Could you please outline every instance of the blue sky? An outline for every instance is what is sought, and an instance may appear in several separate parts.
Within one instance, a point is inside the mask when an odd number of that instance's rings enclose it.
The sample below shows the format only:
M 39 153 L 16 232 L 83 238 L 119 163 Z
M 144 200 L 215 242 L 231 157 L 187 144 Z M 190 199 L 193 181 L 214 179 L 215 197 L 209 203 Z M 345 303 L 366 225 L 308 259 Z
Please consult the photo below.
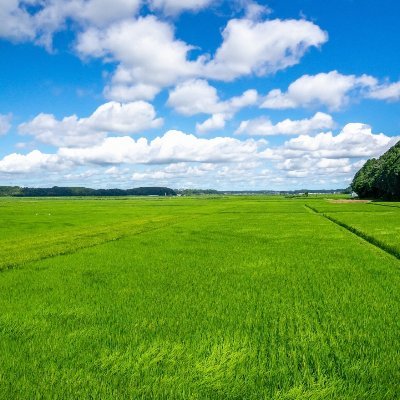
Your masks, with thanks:
M 309 0 L 272 0 L 267 2 L 208 0 L 3 0 L 0 5 L 0 185 L 126 187 L 164 185 L 176 188 L 191 187 L 225 189 L 268 189 L 335 188 L 348 186 L 354 174 L 368 158 L 379 156 L 400 139 L 400 37 L 398 23 L 400 4 L 394 0 L 339 0 L 332 2 Z

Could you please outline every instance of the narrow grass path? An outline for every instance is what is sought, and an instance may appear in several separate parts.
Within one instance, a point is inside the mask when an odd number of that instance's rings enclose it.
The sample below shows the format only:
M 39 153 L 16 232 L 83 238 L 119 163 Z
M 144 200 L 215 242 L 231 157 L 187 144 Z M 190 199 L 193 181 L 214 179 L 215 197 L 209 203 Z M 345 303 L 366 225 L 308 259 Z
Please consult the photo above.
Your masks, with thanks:
M 385 204 L 375 203 L 374 202 L 370 203 L 371 205 L 385 207 L 395 208 L 399 209 L 400 207 L 400 205 Z
M 396 248 L 380 240 L 373 236 L 369 235 L 362 231 L 328 214 L 319 212 L 317 209 L 305 203 L 305 207 L 315 213 L 339 226 L 343 228 L 374 246 L 394 257 L 400 261 L 400 251 Z
M 172 217 L 157 217 L 159 218 L 141 219 L 129 222 L 120 222 L 112 224 L 94 226 L 89 228 L 69 230 L 65 232 L 60 232 L 50 235 L 33 237 L 21 243 L 21 240 L 13 240 L 1 244 L 0 272 L 13 268 L 19 267 L 30 262 L 67 254 L 71 254 L 82 249 L 95 246 L 120 239 L 128 235 L 138 234 L 163 228 L 177 222 L 177 219 Z
M 140 199 L 112 200 L 29 200 L 24 201 L 18 199 L 14 202 L 9 200 L 0 200 L 0 272 L 19 267 L 31 262 L 66 254 L 71 254 L 79 250 L 118 240 L 128 235 L 139 234 L 168 226 L 178 222 L 185 218 L 194 219 L 204 215 L 202 202 L 198 201 L 194 204 L 202 206 L 197 208 L 191 208 L 191 199 L 184 203 L 171 200 L 164 201 Z M 224 202 L 216 202 L 208 211 L 212 213 L 217 211 L 224 207 Z

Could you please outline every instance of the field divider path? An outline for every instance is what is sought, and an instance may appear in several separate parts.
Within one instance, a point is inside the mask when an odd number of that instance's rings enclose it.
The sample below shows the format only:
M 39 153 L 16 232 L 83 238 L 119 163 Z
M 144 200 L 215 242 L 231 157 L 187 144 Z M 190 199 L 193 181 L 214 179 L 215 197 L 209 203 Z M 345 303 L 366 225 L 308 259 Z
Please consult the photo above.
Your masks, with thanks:
M 397 209 L 400 208 L 400 206 L 396 205 L 392 205 L 386 204 L 375 203 L 371 202 L 370 204 L 376 206 L 384 207 L 397 208 Z
M 322 217 L 343 228 L 367 242 L 399 260 L 400 260 L 400 252 L 396 249 L 392 247 L 361 231 L 325 213 L 320 212 L 312 206 L 305 204 L 305 207 L 314 213 Z
M 156 217 L 146 220 L 141 224 L 127 222 L 93 228 L 89 234 L 78 232 L 68 232 L 62 235 L 56 235 L 48 240 L 30 242 L 28 246 L 21 248 L 21 244 L 17 241 L 5 244 L 0 249 L 0 273 L 8 271 L 22 266 L 29 263 L 51 258 L 75 253 L 82 250 L 122 239 L 129 236 L 134 236 L 149 232 L 167 228 L 182 222 L 181 216 L 173 217 Z M 189 219 L 197 219 L 203 216 L 203 214 L 197 214 Z

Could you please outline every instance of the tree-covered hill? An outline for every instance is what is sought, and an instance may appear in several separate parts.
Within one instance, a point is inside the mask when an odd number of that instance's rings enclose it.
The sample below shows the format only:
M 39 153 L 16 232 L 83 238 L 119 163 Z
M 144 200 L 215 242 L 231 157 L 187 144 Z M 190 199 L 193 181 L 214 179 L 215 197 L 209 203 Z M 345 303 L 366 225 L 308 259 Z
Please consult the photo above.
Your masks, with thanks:
M 400 199 L 400 141 L 378 159 L 370 159 L 365 164 L 356 174 L 351 185 L 353 190 L 357 193 L 360 198 L 371 198 Z
M 176 192 L 170 188 L 162 187 L 142 187 L 131 189 L 94 189 L 82 187 L 59 187 L 55 186 L 51 188 L 39 188 L 0 186 L 0 196 L 29 197 L 53 197 L 76 196 L 175 196 Z

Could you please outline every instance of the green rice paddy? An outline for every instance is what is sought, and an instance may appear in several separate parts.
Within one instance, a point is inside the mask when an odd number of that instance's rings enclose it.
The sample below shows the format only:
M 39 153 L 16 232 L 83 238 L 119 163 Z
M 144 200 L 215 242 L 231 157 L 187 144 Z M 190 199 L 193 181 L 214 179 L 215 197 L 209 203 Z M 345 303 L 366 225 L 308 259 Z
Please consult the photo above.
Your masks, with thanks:
M 400 203 L 334 203 L 324 199 L 256 197 L 83 199 L 2 199 L 0 206 L 0 399 L 333 399 L 400 399 L 400 261 L 396 254 L 400 249 Z

